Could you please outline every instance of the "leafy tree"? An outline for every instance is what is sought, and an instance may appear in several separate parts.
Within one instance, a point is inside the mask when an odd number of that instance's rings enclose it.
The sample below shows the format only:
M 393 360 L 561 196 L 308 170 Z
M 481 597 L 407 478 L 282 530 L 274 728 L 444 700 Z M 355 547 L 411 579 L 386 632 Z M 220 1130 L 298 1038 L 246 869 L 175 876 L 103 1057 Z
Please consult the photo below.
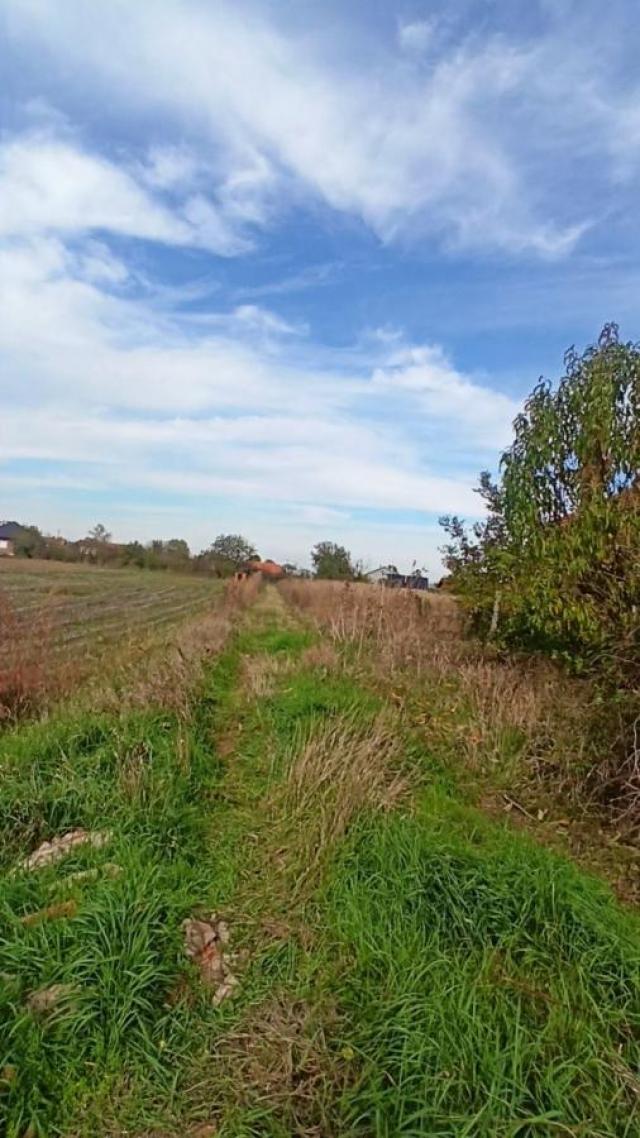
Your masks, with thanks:
M 223 577 L 231 576 L 249 561 L 258 559 L 258 555 L 254 546 L 241 535 L 230 534 L 218 536 L 203 556 L 206 562 L 218 576 Z
M 97 523 L 89 532 L 87 536 L 92 541 L 100 543 L 107 543 L 111 541 L 112 535 L 102 523 Z
M 44 557 L 46 550 L 46 541 L 41 531 L 35 526 L 22 526 L 17 532 L 13 540 L 15 555 L 26 558 L 35 558 Z
M 444 550 L 446 567 L 453 573 L 456 587 L 486 627 L 497 592 L 501 598 L 500 632 L 507 642 L 542 649 L 566 660 L 576 669 L 593 668 L 622 685 L 637 684 L 640 673 L 640 644 L 638 614 L 640 595 L 640 346 L 620 342 L 616 325 L 606 325 L 596 345 L 579 355 L 572 347 L 565 357 L 565 373 L 556 388 L 541 379 L 514 423 L 514 441 L 502 457 L 498 484 L 483 474 L 479 490 L 488 507 L 487 519 L 468 532 L 458 518 L 442 519 L 451 540 Z
M 311 558 L 316 577 L 320 579 L 349 580 L 353 579 L 354 573 L 350 553 L 341 545 L 328 541 L 317 543 L 312 551 Z
M 144 546 L 138 541 L 134 541 L 127 544 L 124 548 L 122 558 L 124 565 L 133 565 L 143 569 L 146 564 L 146 552 Z
M 452 579 L 452 583 L 466 600 L 471 609 L 478 631 L 489 622 L 488 610 L 495 602 L 495 596 L 509 572 L 502 492 L 497 483 L 493 481 L 489 472 L 482 471 L 476 491 L 483 501 L 486 513 L 484 521 L 475 522 L 469 530 L 457 515 L 440 517 L 440 523 L 449 537 L 448 543 L 441 548 L 444 564 Z
M 166 552 L 169 557 L 179 562 L 188 562 L 190 558 L 190 552 L 188 544 L 185 539 L 178 539 L 174 538 L 169 540 L 165 544 Z

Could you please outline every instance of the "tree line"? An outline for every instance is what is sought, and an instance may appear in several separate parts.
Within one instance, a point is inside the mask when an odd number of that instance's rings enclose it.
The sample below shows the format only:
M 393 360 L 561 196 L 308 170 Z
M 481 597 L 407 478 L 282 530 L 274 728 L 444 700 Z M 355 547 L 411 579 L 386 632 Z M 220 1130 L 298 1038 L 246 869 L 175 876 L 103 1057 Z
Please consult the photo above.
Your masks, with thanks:
M 240 534 L 220 534 L 208 547 L 197 553 L 192 553 L 186 540 L 179 538 L 152 540 L 146 543 L 138 541 L 119 543 L 113 541 L 111 532 L 101 523 L 97 523 L 84 538 L 77 541 L 69 541 L 59 536 L 45 535 L 37 526 L 19 525 L 12 540 L 15 556 L 24 558 L 83 563 L 114 567 L 136 567 L 142 569 L 202 573 L 221 578 L 231 577 L 249 563 L 260 559 L 256 546 Z M 351 553 L 343 546 L 331 541 L 323 541 L 316 544 L 311 553 L 312 572 L 293 563 L 285 563 L 282 567 L 287 575 L 348 581 L 362 578 L 362 566 L 353 560 Z

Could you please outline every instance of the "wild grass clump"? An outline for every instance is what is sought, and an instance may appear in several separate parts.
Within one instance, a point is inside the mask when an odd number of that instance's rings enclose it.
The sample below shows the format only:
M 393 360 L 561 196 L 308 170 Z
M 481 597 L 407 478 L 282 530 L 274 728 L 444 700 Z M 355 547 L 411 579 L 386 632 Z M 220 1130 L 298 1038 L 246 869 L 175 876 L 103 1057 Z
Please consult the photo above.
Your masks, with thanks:
M 340 1133 L 390 1138 L 397 1135 L 484 1138 L 553 1138 L 560 1134 L 606 1138 L 632 1137 L 640 1126 L 639 1081 L 640 961 L 638 921 L 618 909 L 604 888 L 553 856 L 435 793 L 414 816 L 365 817 L 353 831 L 335 865 L 325 904 L 338 945 L 331 983 L 342 1017 L 338 1047 L 351 1058 L 355 1074 L 340 1103 Z
M 300 610 L 308 614 L 336 643 L 347 645 L 356 656 L 373 653 L 391 681 L 396 672 L 409 666 L 419 675 L 428 667 L 445 660 L 462 658 L 469 650 L 461 638 L 462 621 L 461 610 L 450 596 L 427 596 L 417 591 L 388 589 L 372 586 L 333 582 L 308 582 L 291 580 L 282 582 L 279 587 L 283 595 Z
M 287 771 L 278 806 L 284 831 L 295 834 L 290 843 L 295 848 L 297 866 L 294 896 L 318 881 L 320 873 L 354 818 L 364 808 L 389 810 L 408 794 L 408 781 L 403 763 L 406 747 L 399 725 L 387 711 L 372 716 L 367 706 L 357 701 L 348 713 L 311 726 L 306 739 L 298 735 L 286 764 Z
M 454 598 L 378 588 L 318 582 L 284 582 L 279 588 L 304 613 L 356 664 L 373 673 L 380 690 L 401 710 L 406 710 L 436 753 L 459 770 L 489 776 L 494 784 L 551 783 L 583 805 L 591 797 L 588 782 L 597 749 L 585 726 L 594 709 L 591 686 L 562 676 L 552 663 L 535 659 L 509 658 L 465 637 L 462 615 Z

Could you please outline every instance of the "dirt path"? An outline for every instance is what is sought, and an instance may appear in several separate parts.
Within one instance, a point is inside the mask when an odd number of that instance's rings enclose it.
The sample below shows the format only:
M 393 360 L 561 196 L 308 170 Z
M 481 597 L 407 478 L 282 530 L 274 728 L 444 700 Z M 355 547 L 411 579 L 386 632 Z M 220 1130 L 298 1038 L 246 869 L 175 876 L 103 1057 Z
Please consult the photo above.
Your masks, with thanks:
M 318 636 L 268 587 L 245 615 L 220 657 L 207 665 L 188 708 L 176 717 L 157 707 L 109 719 L 42 725 L 15 735 L 0 792 L 6 852 L 0 949 L 3 1091 L 0 1106 L 8 1138 L 33 1134 L 142 1136 L 359 1138 L 431 1135 L 441 1138 L 551 1138 L 559 1135 L 632 1138 L 638 1131 L 639 923 L 621 911 L 600 884 L 464 803 L 424 743 L 408 733 L 393 696 L 363 687 L 359 663 Z M 75 826 L 110 835 L 103 848 L 87 846 L 31 874 L 15 872 L 15 864 L 45 836 Z M 45 912 L 53 897 L 76 905 L 26 924 L 25 913 Z M 47 1010 L 28 997 L 56 986 L 56 1002 Z

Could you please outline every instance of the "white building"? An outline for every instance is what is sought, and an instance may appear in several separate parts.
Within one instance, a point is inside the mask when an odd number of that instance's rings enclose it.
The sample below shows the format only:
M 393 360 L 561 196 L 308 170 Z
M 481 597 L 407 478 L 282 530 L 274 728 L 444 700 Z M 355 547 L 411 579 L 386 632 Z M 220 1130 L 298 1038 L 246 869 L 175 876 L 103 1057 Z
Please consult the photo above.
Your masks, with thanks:
M 396 567 L 392 565 L 388 565 L 386 566 L 381 566 L 365 574 L 366 579 L 369 583 L 376 584 L 381 584 L 385 582 L 390 575 L 397 575 L 398 571 Z

